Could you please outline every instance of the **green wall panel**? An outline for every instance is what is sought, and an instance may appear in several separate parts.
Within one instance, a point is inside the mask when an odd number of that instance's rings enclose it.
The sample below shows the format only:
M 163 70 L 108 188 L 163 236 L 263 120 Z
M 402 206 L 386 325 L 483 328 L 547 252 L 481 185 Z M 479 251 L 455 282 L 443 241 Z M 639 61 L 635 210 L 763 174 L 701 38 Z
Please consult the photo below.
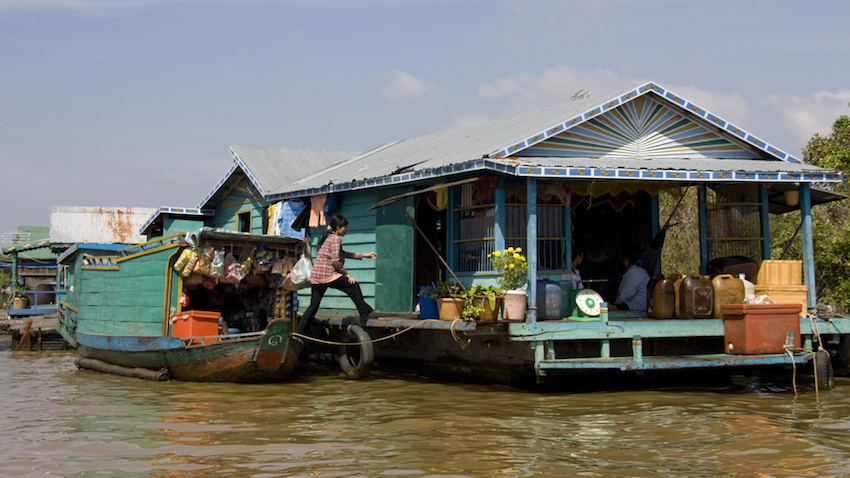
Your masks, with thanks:
M 376 302 L 378 310 L 386 312 L 406 313 L 413 311 L 413 235 L 414 229 L 409 219 L 405 216 L 404 210 L 413 217 L 413 198 L 406 198 L 399 201 L 399 205 L 391 204 L 377 210 L 376 239 L 375 247 L 380 259 L 377 264 L 376 275 Z M 396 191 L 388 195 L 400 193 Z

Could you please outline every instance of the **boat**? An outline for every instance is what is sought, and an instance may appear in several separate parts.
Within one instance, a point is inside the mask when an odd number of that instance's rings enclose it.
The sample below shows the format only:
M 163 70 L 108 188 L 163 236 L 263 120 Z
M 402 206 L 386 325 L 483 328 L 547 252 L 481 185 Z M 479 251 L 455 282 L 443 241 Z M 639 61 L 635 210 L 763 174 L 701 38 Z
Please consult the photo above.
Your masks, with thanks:
M 295 294 L 283 287 L 286 268 L 303 252 L 304 242 L 295 239 L 202 229 L 191 233 L 170 235 L 115 251 L 104 251 L 78 244 L 70 248 L 58 258 L 66 278 L 66 296 L 59 304 L 60 316 L 58 330 L 68 342 L 77 348 L 81 357 L 77 362 L 80 367 L 147 378 L 205 382 L 279 382 L 287 379 L 297 364 L 303 345 L 291 337 Z M 236 261 L 234 253 L 241 256 L 242 262 Z

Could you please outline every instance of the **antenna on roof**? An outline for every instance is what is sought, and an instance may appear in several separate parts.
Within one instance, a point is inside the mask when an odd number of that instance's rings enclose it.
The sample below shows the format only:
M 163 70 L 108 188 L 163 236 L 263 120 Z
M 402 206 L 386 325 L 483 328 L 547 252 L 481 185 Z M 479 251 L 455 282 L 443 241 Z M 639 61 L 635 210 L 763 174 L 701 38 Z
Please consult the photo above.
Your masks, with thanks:
M 583 99 L 589 96 L 591 92 L 589 91 L 590 90 L 586 91 L 584 89 L 580 89 L 580 90 L 573 94 L 571 98 L 572 101 Z

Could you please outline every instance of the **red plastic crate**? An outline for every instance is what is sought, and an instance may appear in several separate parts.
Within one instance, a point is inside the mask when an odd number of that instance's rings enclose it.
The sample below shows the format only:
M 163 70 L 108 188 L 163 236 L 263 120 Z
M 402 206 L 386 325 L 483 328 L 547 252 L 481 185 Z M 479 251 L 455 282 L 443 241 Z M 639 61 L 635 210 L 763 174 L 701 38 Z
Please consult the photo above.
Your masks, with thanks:
M 171 336 L 183 338 L 205 336 L 214 336 L 206 339 L 194 339 L 192 343 L 198 343 L 213 342 L 218 340 L 219 330 L 219 321 L 221 314 L 217 312 L 204 311 L 200 310 L 191 310 L 170 315 L 171 329 Z
M 800 327 L 800 318 L 801 304 L 723 304 L 721 307 L 724 319 L 725 345 L 725 351 L 729 354 L 761 354 L 784 353 L 787 333 L 793 333 L 793 345 L 796 349 L 801 347 Z

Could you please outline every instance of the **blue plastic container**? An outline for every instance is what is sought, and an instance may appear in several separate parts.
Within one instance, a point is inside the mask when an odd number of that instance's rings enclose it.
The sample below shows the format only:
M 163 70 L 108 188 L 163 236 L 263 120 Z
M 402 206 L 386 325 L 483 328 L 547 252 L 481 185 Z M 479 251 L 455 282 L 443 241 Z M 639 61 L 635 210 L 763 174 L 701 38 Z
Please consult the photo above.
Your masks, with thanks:
M 420 319 L 438 319 L 439 317 L 436 296 L 436 291 L 434 286 L 425 286 L 420 289 L 419 296 L 419 301 Z
M 555 320 L 561 318 L 562 293 L 558 283 L 549 279 L 538 279 L 537 284 L 537 316 L 539 320 Z

